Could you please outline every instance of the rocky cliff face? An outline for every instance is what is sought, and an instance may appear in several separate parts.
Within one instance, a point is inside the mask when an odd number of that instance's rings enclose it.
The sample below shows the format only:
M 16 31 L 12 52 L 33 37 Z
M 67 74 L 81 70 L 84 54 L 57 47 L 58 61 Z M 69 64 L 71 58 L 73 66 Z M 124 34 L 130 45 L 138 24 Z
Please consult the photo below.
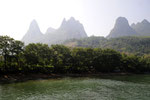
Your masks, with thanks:
M 108 38 L 113 38 L 125 36 L 134 36 L 138 35 L 136 31 L 130 27 L 130 26 L 127 19 L 123 17 L 119 17 L 116 21 L 114 28 L 112 29 L 110 33 L 107 37 Z
M 66 40 L 73 39 L 73 38 L 78 39 L 82 38 L 87 37 L 87 35 L 82 24 L 80 22 L 76 20 L 72 17 L 68 20 L 67 20 L 64 18 L 59 28 L 53 32 L 48 32 L 50 33 L 45 34 L 44 39 L 42 39 L 42 43 L 45 43 L 50 45 L 53 44 L 59 44 Z
M 67 21 L 64 19 L 59 29 L 59 30 L 66 31 L 66 35 L 70 36 L 70 38 L 82 38 L 87 37 L 87 35 L 82 24 L 78 21 L 76 20 L 72 17 Z
M 35 20 L 31 22 L 31 24 L 28 31 L 23 38 L 22 41 L 26 43 L 24 44 L 33 43 L 37 43 L 37 42 L 49 44 L 49 45 L 53 44 L 57 44 L 61 43 L 66 40 L 76 38 L 74 39 L 78 39 L 82 38 L 87 37 L 87 35 L 82 24 L 78 21 L 76 20 L 72 17 L 68 20 L 64 19 L 62 22 L 62 23 L 58 29 L 48 28 L 45 34 L 43 35 L 40 30 L 36 21 Z
M 22 41 L 26 44 L 32 43 L 36 43 L 40 41 L 40 40 L 43 36 L 42 32 L 41 32 L 39 27 L 36 21 L 37 20 L 33 20 L 31 23 L 27 32 L 22 39 Z
M 139 22 L 136 24 L 133 23 L 131 26 L 140 36 L 150 36 L 150 22 L 145 19 L 141 22 Z

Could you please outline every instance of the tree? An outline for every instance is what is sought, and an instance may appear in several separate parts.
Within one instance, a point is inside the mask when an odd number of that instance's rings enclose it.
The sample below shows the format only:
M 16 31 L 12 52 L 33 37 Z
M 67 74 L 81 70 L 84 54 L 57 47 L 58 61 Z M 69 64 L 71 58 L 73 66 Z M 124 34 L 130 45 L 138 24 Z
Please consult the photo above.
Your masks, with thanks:
M 148 67 L 147 66 L 149 61 L 150 60 L 146 58 L 148 57 L 143 57 L 145 58 L 135 55 L 131 54 L 129 55 L 123 55 L 122 63 L 124 71 L 127 72 L 136 73 L 147 72 L 148 71 Z
M 52 64 L 54 67 L 54 71 L 60 73 L 66 73 L 69 69 L 69 68 L 71 65 L 71 53 L 70 49 L 62 45 L 53 45 L 51 46 L 52 56 Z
M 102 72 L 113 72 L 117 70 L 119 70 L 119 69 L 121 62 L 121 54 L 119 52 L 109 49 L 100 50 L 102 49 L 96 49 L 95 53 L 96 51 L 94 58 L 94 66 L 97 71 Z
M 91 65 L 92 59 L 91 61 L 89 55 L 90 55 L 92 54 L 87 54 L 88 52 L 87 51 L 91 52 L 91 50 L 90 49 L 80 48 L 74 48 L 72 51 L 72 56 L 73 60 L 72 64 L 73 62 L 72 69 L 71 70 L 76 73 L 80 73 L 87 72 L 89 71 L 89 67 L 93 65 Z
M 27 63 L 29 65 L 41 65 L 42 66 L 51 64 L 50 63 L 50 58 L 51 60 L 50 54 L 51 52 L 48 46 L 49 45 L 43 44 L 38 43 L 36 44 L 33 43 L 28 45 L 25 47 L 24 55 L 25 59 L 25 63 Z
M 12 67 L 14 63 L 15 65 L 13 66 L 17 67 L 19 64 L 19 54 L 23 51 L 23 47 L 24 45 L 21 41 L 17 41 L 12 38 L 11 38 L 7 36 L 0 36 L 0 52 L 1 60 L 3 60 L 4 64 L 4 69 L 6 70 L 6 67 Z M 17 65 L 15 64 L 16 61 Z M 14 60 L 15 59 L 17 60 Z M 8 69 L 10 68 L 7 68 Z
M 9 59 L 9 55 L 11 55 L 11 51 L 10 53 L 12 43 L 14 40 L 14 39 L 7 36 L 0 36 L 0 54 L 4 59 L 3 58 L 4 62 L 4 67 L 6 68 L 8 57 Z

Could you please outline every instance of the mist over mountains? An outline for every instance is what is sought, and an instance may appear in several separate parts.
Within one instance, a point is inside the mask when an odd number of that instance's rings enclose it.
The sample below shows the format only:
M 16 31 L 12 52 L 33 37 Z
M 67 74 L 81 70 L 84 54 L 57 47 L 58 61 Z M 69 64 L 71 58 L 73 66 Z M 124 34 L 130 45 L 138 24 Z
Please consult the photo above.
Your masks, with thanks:
M 145 19 L 141 22 L 139 22 L 136 24 L 133 23 L 131 26 L 140 36 L 150 36 L 150 22 Z
M 44 34 L 41 32 L 37 22 L 35 21 L 37 20 L 33 20 L 30 24 L 29 28 L 27 32 L 22 39 L 22 40 L 26 45 L 30 43 L 44 43 L 49 45 L 54 44 L 60 44 L 67 40 L 74 39 L 80 39 L 88 37 L 86 32 L 85 31 L 84 27 L 79 21 L 72 17 L 68 20 L 67 20 L 64 18 L 59 28 L 57 29 L 55 29 L 51 27 L 50 26 Z M 134 23 L 130 26 L 127 19 L 124 17 L 118 17 L 116 20 L 114 27 L 110 32 L 107 38 L 114 38 L 128 36 L 150 36 L 150 22 L 149 22 L 145 19 L 141 22 L 136 23 L 136 24 Z
M 150 23 L 145 19 L 141 22 L 136 23 L 138 24 L 134 24 L 134 23 L 130 26 L 127 19 L 124 17 L 118 17 L 120 18 L 116 18 L 118 19 L 116 20 L 114 28 L 112 29 L 107 37 L 108 38 L 114 38 L 126 36 L 150 36 Z
M 44 35 L 43 34 L 40 30 L 40 29 L 37 22 L 35 21 L 37 20 L 33 20 L 31 23 L 27 32 L 22 39 L 23 43 L 24 42 L 26 43 L 24 44 L 35 43 L 39 42 Z
M 74 20 L 76 19 L 72 17 L 68 20 L 64 19 L 61 24 L 59 28 L 58 29 L 54 29 L 50 27 L 47 30 L 45 34 L 41 33 L 40 29 L 36 21 L 34 19 L 31 23 L 29 29 L 22 39 L 23 43 L 24 41 L 26 45 L 30 43 L 45 43 L 50 45 L 53 44 L 57 44 L 61 43 L 66 40 L 71 39 L 78 39 L 87 37 L 87 35 L 82 24 L 77 20 Z
M 121 17 L 117 18 L 114 28 L 112 29 L 110 33 L 107 37 L 108 38 L 112 38 L 126 36 L 133 36 L 137 35 L 136 31 L 130 27 L 130 26 L 127 19 L 124 17 Z

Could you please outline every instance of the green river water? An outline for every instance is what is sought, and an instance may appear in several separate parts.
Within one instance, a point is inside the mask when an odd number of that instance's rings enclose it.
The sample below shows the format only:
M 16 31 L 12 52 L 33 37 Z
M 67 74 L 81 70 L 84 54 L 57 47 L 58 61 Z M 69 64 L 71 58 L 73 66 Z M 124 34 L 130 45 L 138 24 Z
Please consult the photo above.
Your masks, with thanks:
M 30 81 L 17 83 L 5 84 L 0 85 L 0 100 L 150 100 L 150 75 L 134 75 L 130 76 L 108 76 L 96 78 L 89 78 L 85 77 L 79 78 L 68 78 L 70 77 L 58 79 L 38 80 Z

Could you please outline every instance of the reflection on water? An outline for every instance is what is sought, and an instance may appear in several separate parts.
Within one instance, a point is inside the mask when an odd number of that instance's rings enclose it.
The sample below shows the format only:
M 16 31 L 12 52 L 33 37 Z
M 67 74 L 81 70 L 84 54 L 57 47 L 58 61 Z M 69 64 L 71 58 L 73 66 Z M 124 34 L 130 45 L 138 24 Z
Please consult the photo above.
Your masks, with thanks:
M 10 84 L 0 85 L 0 100 L 150 100 L 150 75 L 135 75 L 133 76 L 115 76 L 111 77 L 95 78 L 69 78 L 57 79 L 43 80 L 31 81 L 20 83 L 16 83 Z

